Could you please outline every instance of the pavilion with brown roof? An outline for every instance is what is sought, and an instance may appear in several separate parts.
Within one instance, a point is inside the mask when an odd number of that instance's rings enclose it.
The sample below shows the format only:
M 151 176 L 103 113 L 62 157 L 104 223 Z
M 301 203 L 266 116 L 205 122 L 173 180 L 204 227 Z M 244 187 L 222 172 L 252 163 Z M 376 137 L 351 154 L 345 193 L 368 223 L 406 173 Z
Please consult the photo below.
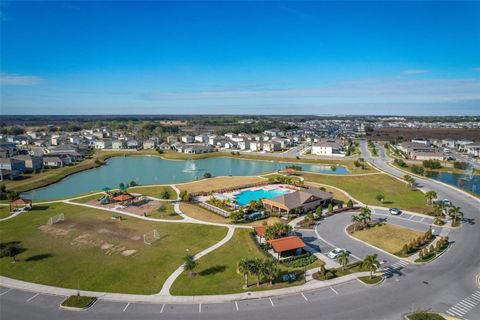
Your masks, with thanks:
M 296 236 L 288 236 L 282 238 L 270 240 L 267 241 L 271 246 L 275 254 L 277 259 L 281 259 L 286 257 L 299 255 L 302 254 L 305 244 L 302 239 Z
M 325 204 L 333 198 L 332 194 L 315 188 L 308 188 L 310 189 L 299 190 L 291 193 L 287 193 L 271 199 L 262 199 L 263 204 L 265 209 L 274 212 L 285 213 L 289 213 L 294 211 L 300 213 L 308 211 Z

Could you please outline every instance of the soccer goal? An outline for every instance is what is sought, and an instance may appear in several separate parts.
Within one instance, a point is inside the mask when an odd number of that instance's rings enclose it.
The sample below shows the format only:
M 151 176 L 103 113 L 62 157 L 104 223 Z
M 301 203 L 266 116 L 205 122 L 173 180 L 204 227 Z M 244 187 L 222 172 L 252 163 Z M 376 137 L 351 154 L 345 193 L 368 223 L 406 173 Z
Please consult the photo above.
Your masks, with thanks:
M 144 243 L 149 245 L 156 241 L 160 239 L 160 236 L 157 230 L 155 229 L 153 229 L 153 230 L 149 232 L 144 234 Z
M 64 214 L 62 213 L 60 214 L 59 214 L 49 218 L 48 224 L 51 225 L 52 225 L 61 221 L 64 221 L 65 219 Z

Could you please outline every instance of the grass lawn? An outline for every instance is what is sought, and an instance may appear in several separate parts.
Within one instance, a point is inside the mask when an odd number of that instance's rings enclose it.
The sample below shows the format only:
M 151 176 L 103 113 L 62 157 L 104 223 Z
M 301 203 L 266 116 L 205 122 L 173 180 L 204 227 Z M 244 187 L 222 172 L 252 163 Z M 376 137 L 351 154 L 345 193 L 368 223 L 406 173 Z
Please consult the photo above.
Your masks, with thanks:
M 408 185 L 386 174 L 381 173 L 372 175 L 358 176 L 329 176 L 316 174 L 304 173 L 300 175 L 307 181 L 315 182 L 330 185 L 346 191 L 352 196 L 365 204 L 389 207 L 396 207 L 405 210 L 428 214 L 433 210 L 427 205 L 424 193 L 418 190 L 411 190 Z M 379 194 L 383 194 L 385 198 L 383 204 L 375 198 Z
M 5 218 L 11 215 L 10 210 L 10 206 L 6 205 L 8 206 L 0 206 L 0 219 Z
M 11 220 L 0 222 L 0 238 L 3 243 L 18 241 L 25 250 L 17 256 L 18 263 L 12 263 L 10 258 L 0 258 L 0 274 L 11 278 L 43 284 L 83 290 L 101 291 L 140 294 L 151 294 L 158 293 L 167 277 L 182 264 L 187 249 L 190 254 L 195 254 L 221 240 L 226 234 L 227 228 L 190 224 L 155 223 L 127 217 L 120 221 L 113 220 L 110 213 L 100 210 L 59 203 L 41 206 L 34 206 L 34 210 L 22 214 Z M 143 234 L 157 229 L 161 239 L 149 245 L 143 243 Z M 46 224 L 49 218 L 59 213 L 64 213 L 65 221 L 50 226 Z
M 71 296 L 61 303 L 62 306 L 67 307 L 83 309 L 90 307 L 90 306 L 98 299 L 94 297 L 82 296 Z
M 163 194 L 166 190 L 170 194 L 170 198 L 168 199 L 172 200 L 176 199 L 177 195 L 175 191 L 173 188 L 167 185 L 164 185 L 160 186 L 146 186 L 130 187 L 127 192 L 134 193 L 139 193 L 146 196 L 149 196 L 160 199 L 163 199 Z
M 58 168 L 44 169 L 42 173 L 37 173 L 23 174 L 19 179 L 4 181 L 7 190 L 11 191 L 22 192 L 42 187 L 51 184 L 60 180 L 71 174 L 100 166 L 109 158 L 116 156 L 122 156 L 125 154 L 126 156 L 143 155 L 159 155 L 155 150 L 143 150 L 135 152 L 115 151 L 105 151 L 95 150 L 95 152 L 88 158 L 74 165 Z
M 335 199 L 343 201 L 346 204 L 350 198 L 348 197 L 343 193 L 334 188 L 330 187 L 326 185 L 324 186 L 320 186 L 316 183 L 313 183 L 306 181 L 304 185 L 309 186 L 317 188 L 324 187 L 326 191 L 332 193 Z M 268 179 L 270 177 L 274 178 L 275 177 L 287 177 L 292 179 L 299 180 L 299 177 L 293 176 L 289 176 L 278 174 L 269 174 L 263 176 Z
M 162 211 L 158 210 L 158 209 L 151 212 L 147 214 L 148 217 L 164 219 L 175 220 L 179 220 L 183 219 L 181 216 L 176 213 L 175 212 L 173 203 L 172 203 L 168 201 L 162 201 L 161 203 L 165 209 Z
M 230 188 L 267 181 L 266 179 L 255 176 L 237 176 L 233 177 L 227 176 L 220 176 L 222 177 L 217 177 L 200 180 L 195 182 L 180 184 L 177 185 L 177 188 L 181 190 L 186 190 L 190 193 L 201 192 L 208 192 L 222 189 L 226 188 Z
M 73 200 L 71 200 L 71 202 L 80 203 L 86 203 L 92 200 L 98 200 L 103 198 L 105 194 L 103 193 L 97 193 L 95 194 L 94 194 L 80 198 Z
M 251 230 L 241 229 L 237 229 L 232 239 L 227 243 L 221 247 L 198 260 L 198 266 L 194 271 L 198 274 L 190 278 L 186 272 L 185 272 L 175 281 L 171 289 L 171 295 L 201 295 L 224 294 L 273 289 L 302 284 L 304 279 L 300 279 L 289 283 L 287 282 L 278 283 L 271 286 L 264 284 L 259 287 L 255 287 L 256 279 L 253 275 L 249 277 L 249 287 L 247 290 L 241 289 L 244 282 L 243 275 L 237 273 L 237 262 L 243 258 L 251 258 L 255 257 L 264 258 L 268 257 L 264 252 L 260 250 L 250 235 Z M 289 269 L 280 265 L 284 273 L 293 271 L 295 269 Z
M 403 246 L 424 235 L 424 232 L 419 231 L 391 224 L 382 224 L 377 226 L 355 232 L 351 234 L 354 237 L 386 251 L 392 254 L 396 254 L 402 250 Z

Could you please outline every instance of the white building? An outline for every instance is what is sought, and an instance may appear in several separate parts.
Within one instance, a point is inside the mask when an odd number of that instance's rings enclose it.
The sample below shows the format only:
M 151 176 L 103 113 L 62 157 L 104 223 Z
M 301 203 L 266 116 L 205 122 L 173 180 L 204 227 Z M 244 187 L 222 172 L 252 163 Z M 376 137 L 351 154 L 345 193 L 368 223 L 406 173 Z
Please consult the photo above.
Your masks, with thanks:
M 193 143 L 195 139 L 193 138 L 195 137 L 188 135 L 183 136 L 181 137 L 181 141 L 185 143 Z
M 312 145 L 311 152 L 311 153 L 315 155 L 334 156 L 341 157 L 345 156 L 345 152 L 343 150 L 344 146 L 343 141 L 342 141 L 338 139 L 321 139 L 320 141 Z

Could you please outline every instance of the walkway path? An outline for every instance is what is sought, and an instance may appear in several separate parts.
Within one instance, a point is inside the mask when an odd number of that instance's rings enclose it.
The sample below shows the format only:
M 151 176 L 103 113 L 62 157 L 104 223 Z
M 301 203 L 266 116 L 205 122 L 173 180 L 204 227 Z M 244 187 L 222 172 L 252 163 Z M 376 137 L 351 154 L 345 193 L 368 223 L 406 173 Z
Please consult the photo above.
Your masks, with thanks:
M 212 246 L 195 255 L 193 260 L 197 260 L 209 253 L 220 247 L 229 241 L 233 237 L 235 229 L 234 227 L 230 226 L 226 235 L 223 239 Z M 175 270 L 167 279 L 163 285 L 159 295 L 167 296 L 171 296 L 170 291 L 171 287 L 176 279 L 179 277 L 184 270 L 184 266 L 183 264 Z

